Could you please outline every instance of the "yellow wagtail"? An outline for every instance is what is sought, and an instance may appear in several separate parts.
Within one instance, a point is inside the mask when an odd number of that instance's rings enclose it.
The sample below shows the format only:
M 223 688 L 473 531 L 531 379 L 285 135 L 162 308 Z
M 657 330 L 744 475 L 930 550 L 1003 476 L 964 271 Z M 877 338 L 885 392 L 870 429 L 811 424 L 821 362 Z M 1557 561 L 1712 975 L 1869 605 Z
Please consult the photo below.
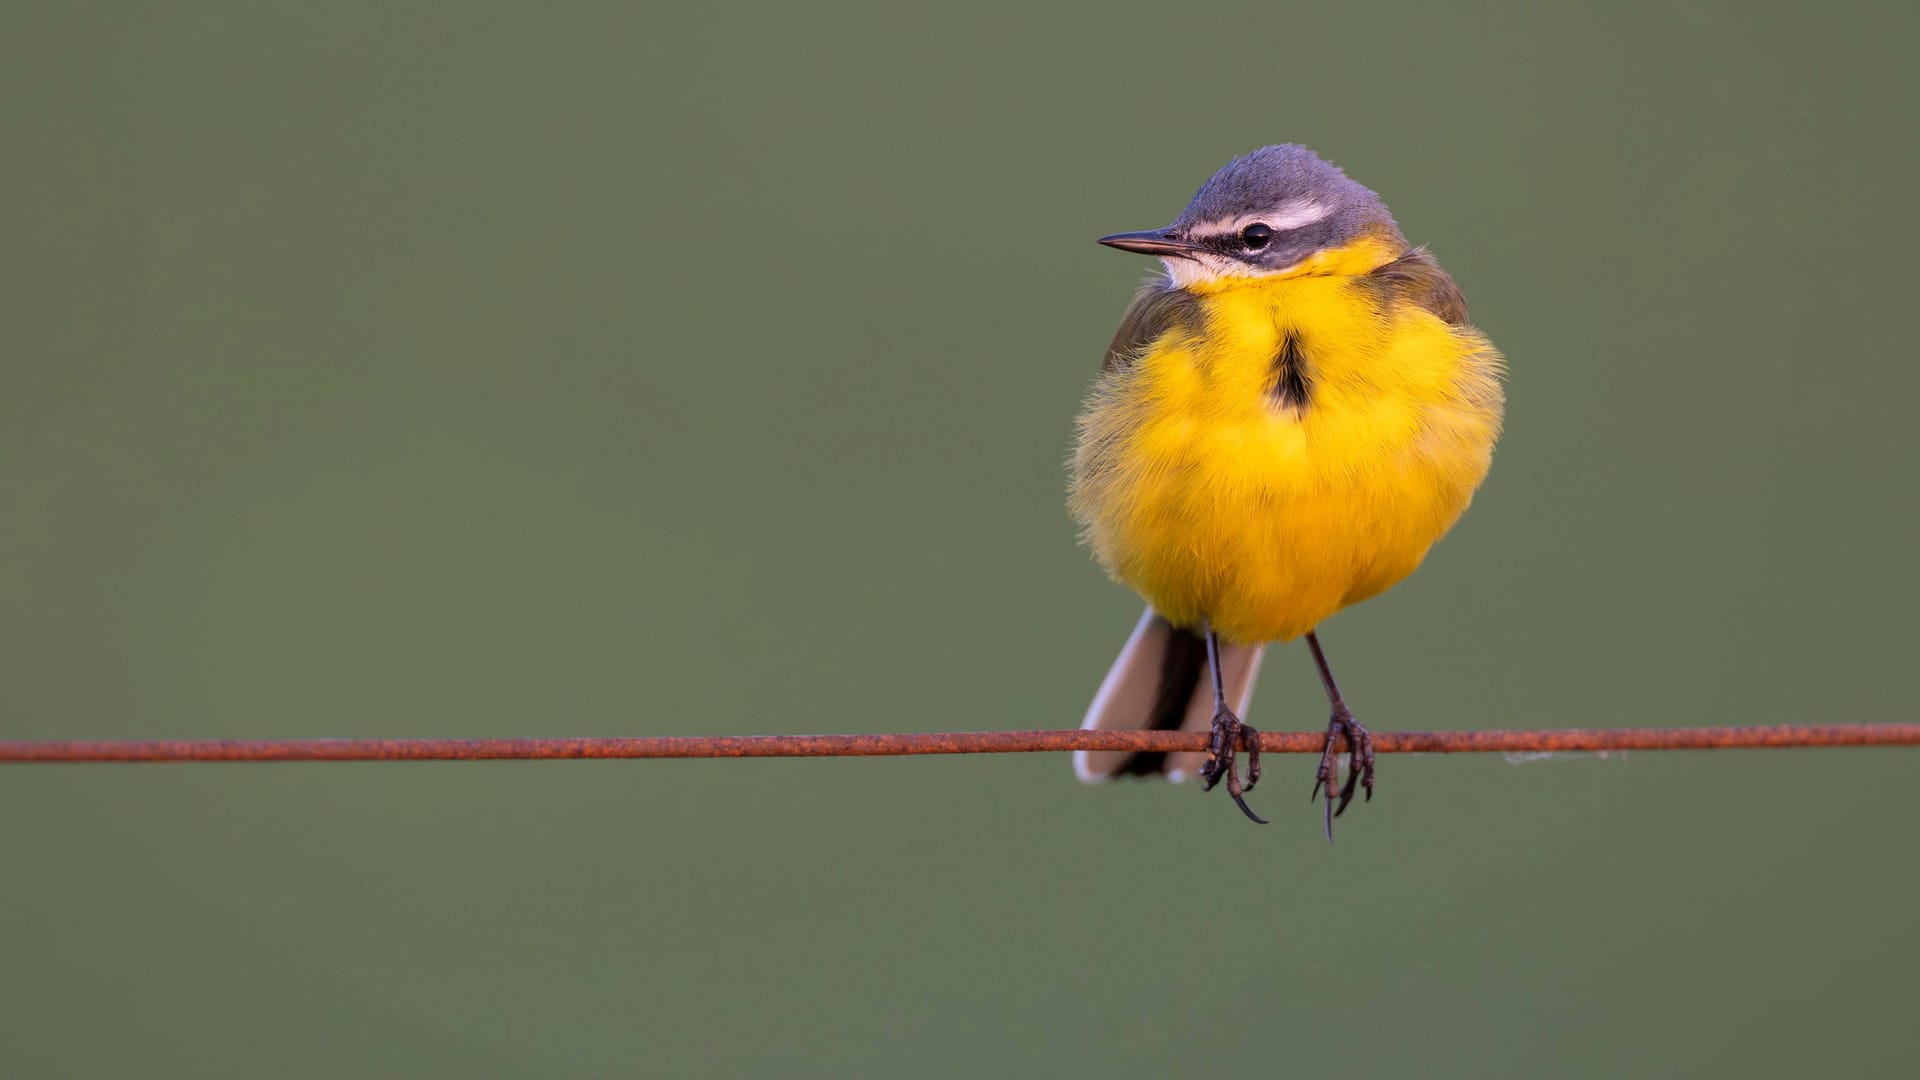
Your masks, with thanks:
M 1313 790 L 1325 796 L 1327 831 L 1361 785 L 1371 798 L 1375 769 L 1369 734 L 1344 703 L 1314 630 L 1323 618 L 1388 588 L 1412 572 L 1464 510 L 1487 471 L 1502 421 L 1502 356 L 1468 320 L 1464 300 L 1451 278 L 1423 248 L 1410 248 L 1381 198 L 1302 146 L 1278 144 L 1237 159 L 1213 175 L 1169 227 L 1103 237 L 1100 244 L 1161 258 L 1167 274 L 1147 281 L 1127 309 L 1079 421 L 1069 504 L 1100 564 L 1150 604 L 1101 686 L 1082 727 L 1212 730 L 1206 754 L 1078 753 L 1075 768 L 1082 780 L 1161 773 L 1178 780 L 1197 770 L 1208 791 L 1224 778 L 1232 799 L 1256 822 L 1242 796 L 1259 778 L 1257 733 L 1242 722 L 1265 644 L 1305 636 L 1333 710 Z M 1243 736 L 1250 755 L 1244 784 L 1234 760 Z M 1347 778 L 1336 794 L 1340 746 L 1350 751 Z

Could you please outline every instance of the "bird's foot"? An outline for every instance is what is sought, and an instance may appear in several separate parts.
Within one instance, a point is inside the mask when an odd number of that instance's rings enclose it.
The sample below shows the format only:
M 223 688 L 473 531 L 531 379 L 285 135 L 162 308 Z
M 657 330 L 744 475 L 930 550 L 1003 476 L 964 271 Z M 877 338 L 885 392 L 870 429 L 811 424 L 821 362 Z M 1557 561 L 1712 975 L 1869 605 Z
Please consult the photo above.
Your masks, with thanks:
M 1253 789 L 1260 776 L 1259 733 L 1244 723 L 1229 709 L 1222 705 L 1217 708 L 1213 718 L 1207 763 L 1199 770 L 1204 790 L 1210 791 L 1224 778 L 1228 794 L 1244 814 L 1254 822 L 1265 825 L 1269 822 L 1252 812 L 1242 796 Z M 1244 782 L 1237 768 L 1237 752 L 1243 738 L 1247 752 L 1248 766 Z
M 1344 704 L 1336 704 L 1328 726 L 1326 740 L 1318 767 L 1311 799 L 1325 792 L 1327 838 L 1332 841 L 1332 821 L 1348 807 L 1358 788 L 1365 788 L 1365 801 L 1370 801 L 1373 792 L 1375 759 L 1370 734 Z M 1338 772 L 1337 752 L 1344 742 L 1349 757 L 1346 781 L 1339 787 L 1337 805 L 1334 798 Z

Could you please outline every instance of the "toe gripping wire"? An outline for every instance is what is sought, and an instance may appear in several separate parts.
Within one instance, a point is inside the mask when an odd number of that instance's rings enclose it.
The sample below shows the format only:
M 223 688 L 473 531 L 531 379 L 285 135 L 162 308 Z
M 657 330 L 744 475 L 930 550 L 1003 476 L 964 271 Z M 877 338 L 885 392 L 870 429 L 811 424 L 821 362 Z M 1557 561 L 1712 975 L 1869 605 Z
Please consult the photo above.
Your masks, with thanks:
M 1325 793 L 1325 830 L 1330 843 L 1333 838 L 1333 819 L 1343 813 L 1354 798 L 1357 788 L 1365 788 L 1364 801 L 1370 801 L 1374 790 L 1375 770 L 1375 754 L 1370 734 L 1344 702 L 1316 633 L 1308 632 L 1306 637 L 1332 710 L 1310 800 Z M 1336 802 L 1335 787 L 1338 776 L 1338 752 L 1343 745 L 1349 756 L 1347 779 L 1339 788 Z
M 1200 770 L 1204 790 L 1210 791 L 1224 778 L 1229 795 L 1246 817 L 1256 823 L 1269 823 L 1250 809 L 1243 796 L 1252 790 L 1260 777 L 1260 752 L 1259 733 L 1237 717 L 1227 704 L 1218 639 L 1210 624 L 1204 627 L 1206 649 L 1213 680 L 1214 706 L 1207 763 Z M 1247 754 L 1247 771 L 1243 782 L 1237 766 L 1237 753 L 1243 741 Z

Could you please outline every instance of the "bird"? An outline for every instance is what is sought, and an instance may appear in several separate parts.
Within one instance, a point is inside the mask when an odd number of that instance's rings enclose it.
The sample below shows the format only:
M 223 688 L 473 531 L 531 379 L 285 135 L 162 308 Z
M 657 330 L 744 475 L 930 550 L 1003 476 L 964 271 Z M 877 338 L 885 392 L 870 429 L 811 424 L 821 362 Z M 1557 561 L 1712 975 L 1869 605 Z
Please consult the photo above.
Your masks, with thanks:
M 1461 290 L 1425 247 L 1410 246 L 1382 198 L 1303 145 L 1281 143 L 1256 150 L 1219 168 L 1167 228 L 1103 236 L 1100 245 L 1159 258 L 1164 270 L 1143 282 L 1127 307 L 1077 421 L 1067 505 L 1095 559 L 1112 578 L 1141 594 L 1148 606 L 1098 689 L 1082 728 L 1209 730 L 1206 753 L 1079 751 L 1073 760 L 1078 778 L 1092 783 L 1126 775 L 1199 776 L 1208 791 L 1221 782 L 1248 819 L 1265 824 L 1243 798 L 1260 778 L 1258 731 L 1243 722 L 1265 648 L 1305 637 L 1331 711 L 1309 801 L 1323 797 L 1327 839 L 1360 787 L 1372 799 L 1376 769 L 1371 735 L 1343 699 L 1316 630 L 1324 619 L 1407 578 L 1466 509 L 1487 473 L 1503 422 L 1506 360 L 1470 321 Z M 1241 777 L 1236 754 L 1244 744 L 1248 771 Z M 1348 776 L 1337 787 L 1342 747 Z

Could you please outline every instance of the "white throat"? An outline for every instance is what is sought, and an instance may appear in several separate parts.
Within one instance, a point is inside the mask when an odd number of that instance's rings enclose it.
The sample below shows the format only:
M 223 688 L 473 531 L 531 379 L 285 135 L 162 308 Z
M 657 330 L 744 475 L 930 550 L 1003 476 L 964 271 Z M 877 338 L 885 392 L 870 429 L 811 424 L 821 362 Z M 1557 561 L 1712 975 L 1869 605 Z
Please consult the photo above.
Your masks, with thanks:
M 1174 287 L 1186 289 L 1196 286 L 1208 286 L 1227 279 L 1256 279 L 1284 274 L 1294 269 L 1299 263 L 1276 269 L 1269 269 L 1253 266 L 1235 259 L 1211 253 L 1197 253 L 1191 256 L 1161 258 L 1170 282 Z

